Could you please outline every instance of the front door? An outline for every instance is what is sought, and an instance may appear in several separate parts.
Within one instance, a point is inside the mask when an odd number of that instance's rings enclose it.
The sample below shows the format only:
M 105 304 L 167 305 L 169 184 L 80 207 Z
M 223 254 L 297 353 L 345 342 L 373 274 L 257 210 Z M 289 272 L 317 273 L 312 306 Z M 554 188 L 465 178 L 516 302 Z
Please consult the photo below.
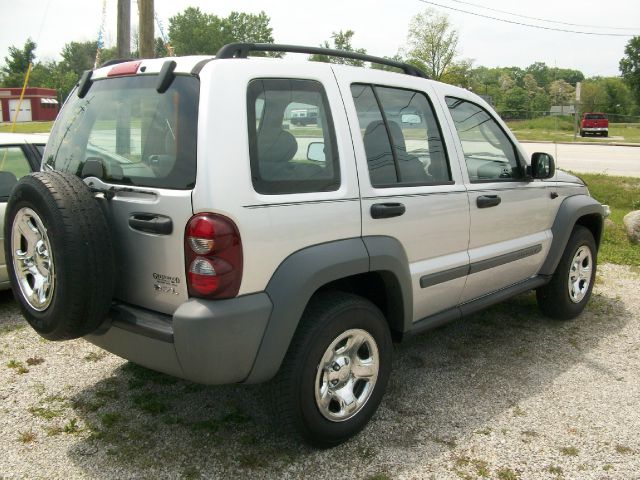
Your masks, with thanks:
M 545 258 L 551 241 L 551 193 L 544 182 L 525 178 L 525 164 L 522 155 L 503 127 L 485 108 L 469 99 L 462 98 L 460 92 L 456 91 L 454 96 L 448 96 L 444 99 L 450 113 L 450 120 L 458 133 L 459 141 L 458 148 L 466 166 L 465 179 L 468 188 L 470 209 L 469 274 L 461 301 L 464 303 L 527 279 L 536 274 Z

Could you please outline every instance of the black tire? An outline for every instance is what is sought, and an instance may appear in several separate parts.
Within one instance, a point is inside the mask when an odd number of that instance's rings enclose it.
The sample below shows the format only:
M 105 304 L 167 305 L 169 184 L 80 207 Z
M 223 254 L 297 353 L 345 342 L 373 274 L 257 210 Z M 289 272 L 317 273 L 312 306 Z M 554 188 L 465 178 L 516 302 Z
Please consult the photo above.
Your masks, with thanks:
M 595 280 L 597 264 L 597 247 L 591 231 L 581 225 L 576 225 L 571 235 L 564 252 L 550 283 L 537 289 L 536 294 L 538 305 L 545 315 L 555 319 L 568 320 L 577 317 L 584 309 L 590 298 Z M 590 270 L 588 276 L 588 284 L 582 293 L 570 290 L 569 283 L 569 277 L 574 260 L 582 248 L 588 248 L 590 252 Z M 579 283 L 583 286 L 582 279 Z M 578 301 L 573 301 L 572 296 Z
M 581 129 L 580 134 L 581 137 L 585 137 L 585 135 L 586 135 L 584 131 L 583 132 Z
M 38 172 L 22 178 L 14 189 L 7 205 L 4 230 L 5 236 L 5 256 L 13 292 L 27 321 L 40 335 L 49 340 L 65 340 L 81 337 L 94 331 L 106 317 L 113 295 L 115 271 L 109 228 L 103 211 L 87 186 L 75 175 L 58 172 Z M 36 225 L 34 213 L 41 222 L 48 244 L 47 255 L 50 260 L 47 270 L 53 280 L 46 296 L 48 302 L 41 306 L 25 296 L 25 282 L 29 285 L 35 281 L 27 275 L 20 275 L 23 283 L 19 283 L 14 263 L 14 253 L 12 246 L 13 224 L 17 215 L 22 215 L 16 223 L 16 229 L 22 224 L 20 218 L 29 218 L 32 225 Z M 20 250 L 26 251 L 29 242 L 23 235 L 16 243 L 20 242 Z M 30 257 L 33 264 L 35 254 Z
M 603 137 L 608 137 L 608 132 L 603 132 Z
M 380 404 L 391 372 L 392 342 L 388 325 L 381 311 L 369 301 L 361 297 L 341 292 L 325 292 L 314 297 L 307 308 L 274 383 L 272 395 L 275 409 L 284 429 L 299 434 L 309 445 L 326 449 L 344 442 L 364 428 Z M 334 341 L 350 330 L 355 331 L 365 330 L 375 341 L 379 357 L 377 379 L 369 396 L 354 416 L 341 421 L 328 420 L 321 412 L 316 400 L 316 381 L 323 356 Z

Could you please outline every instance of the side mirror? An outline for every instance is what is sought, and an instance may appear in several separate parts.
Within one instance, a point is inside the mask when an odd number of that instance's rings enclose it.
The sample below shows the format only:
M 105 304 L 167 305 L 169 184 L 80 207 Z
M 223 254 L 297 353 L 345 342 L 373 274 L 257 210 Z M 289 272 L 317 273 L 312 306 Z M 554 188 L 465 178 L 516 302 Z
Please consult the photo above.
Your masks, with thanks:
M 553 177 L 555 173 L 555 162 L 552 155 L 542 152 L 536 152 L 532 154 L 531 161 L 531 177 L 535 179 L 547 179 Z
M 420 124 L 422 120 L 421 119 L 420 115 L 416 114 L 402 114 L 401 117 L 401 123 L 406 124 L 415 125 Z
M 307 151 L 307 158 L 309 161 L 322 162 L 326 162 L 326 158 L 324 150 L 325 146 L 324 142 L 313 142 L 309 144 Z
M 5 198 L 9 197 L 13 188 L 18 182 L 17 178 L 12 172 L 4 171 L 0 171 L 0 197 Z

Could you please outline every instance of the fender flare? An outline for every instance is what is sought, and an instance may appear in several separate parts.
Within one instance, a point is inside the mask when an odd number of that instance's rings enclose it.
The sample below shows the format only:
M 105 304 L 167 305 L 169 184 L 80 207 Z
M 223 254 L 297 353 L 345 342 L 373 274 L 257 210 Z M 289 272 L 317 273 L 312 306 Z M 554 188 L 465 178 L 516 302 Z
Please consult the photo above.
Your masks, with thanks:
M 562 256 L 574 227 L 579 222 L 580 218 L 587 216 L 597 216 L 598 220 L 595 226 L 598 230 L 594 236 L 598 247 L 602 232 L 604 217 L 604 210 L 601 204 L 592 197 L 582 194 L 572 196 L 565 198 L 558 210 L 555 220 L 551 229 L 553 237 L 549 252 L 546 259 L 539 272 L 542 275 L 553 275 Z
M 292 254 L 281 263 L 272 276 L 265 290 L 272 302 L 273 309 L 251 371 L 244 383 L 256 383 L 269 380 L 276 374 L 285 356 L 308 302 L 317 290 L 330 282 L 355 275 L 379 270 L 391 273 L 396 277 L 401 286 L 404 311 L 404 325 L 411 324 L 412 308 L 411 281 L 406 253 L 398 241 L 390 237 L 360 237 L 330 242 L 305 248 Z

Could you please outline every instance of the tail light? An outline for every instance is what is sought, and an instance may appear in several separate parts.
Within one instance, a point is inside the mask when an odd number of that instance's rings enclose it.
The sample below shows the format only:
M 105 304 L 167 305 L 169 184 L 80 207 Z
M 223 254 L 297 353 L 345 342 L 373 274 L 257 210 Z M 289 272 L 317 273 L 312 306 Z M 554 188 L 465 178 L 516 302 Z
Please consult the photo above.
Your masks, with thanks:
M 243 263 L 242 246 L 239 232 L 234 222 L 228 218 L 218 214 L 202 213 L 192 217 L 188 223 L 185 234 L 185 258 L 186 262 L 188 291 L 191 296 L 213 299 L 222 299 L 235 297 L 239 290 L 242 277 Z

